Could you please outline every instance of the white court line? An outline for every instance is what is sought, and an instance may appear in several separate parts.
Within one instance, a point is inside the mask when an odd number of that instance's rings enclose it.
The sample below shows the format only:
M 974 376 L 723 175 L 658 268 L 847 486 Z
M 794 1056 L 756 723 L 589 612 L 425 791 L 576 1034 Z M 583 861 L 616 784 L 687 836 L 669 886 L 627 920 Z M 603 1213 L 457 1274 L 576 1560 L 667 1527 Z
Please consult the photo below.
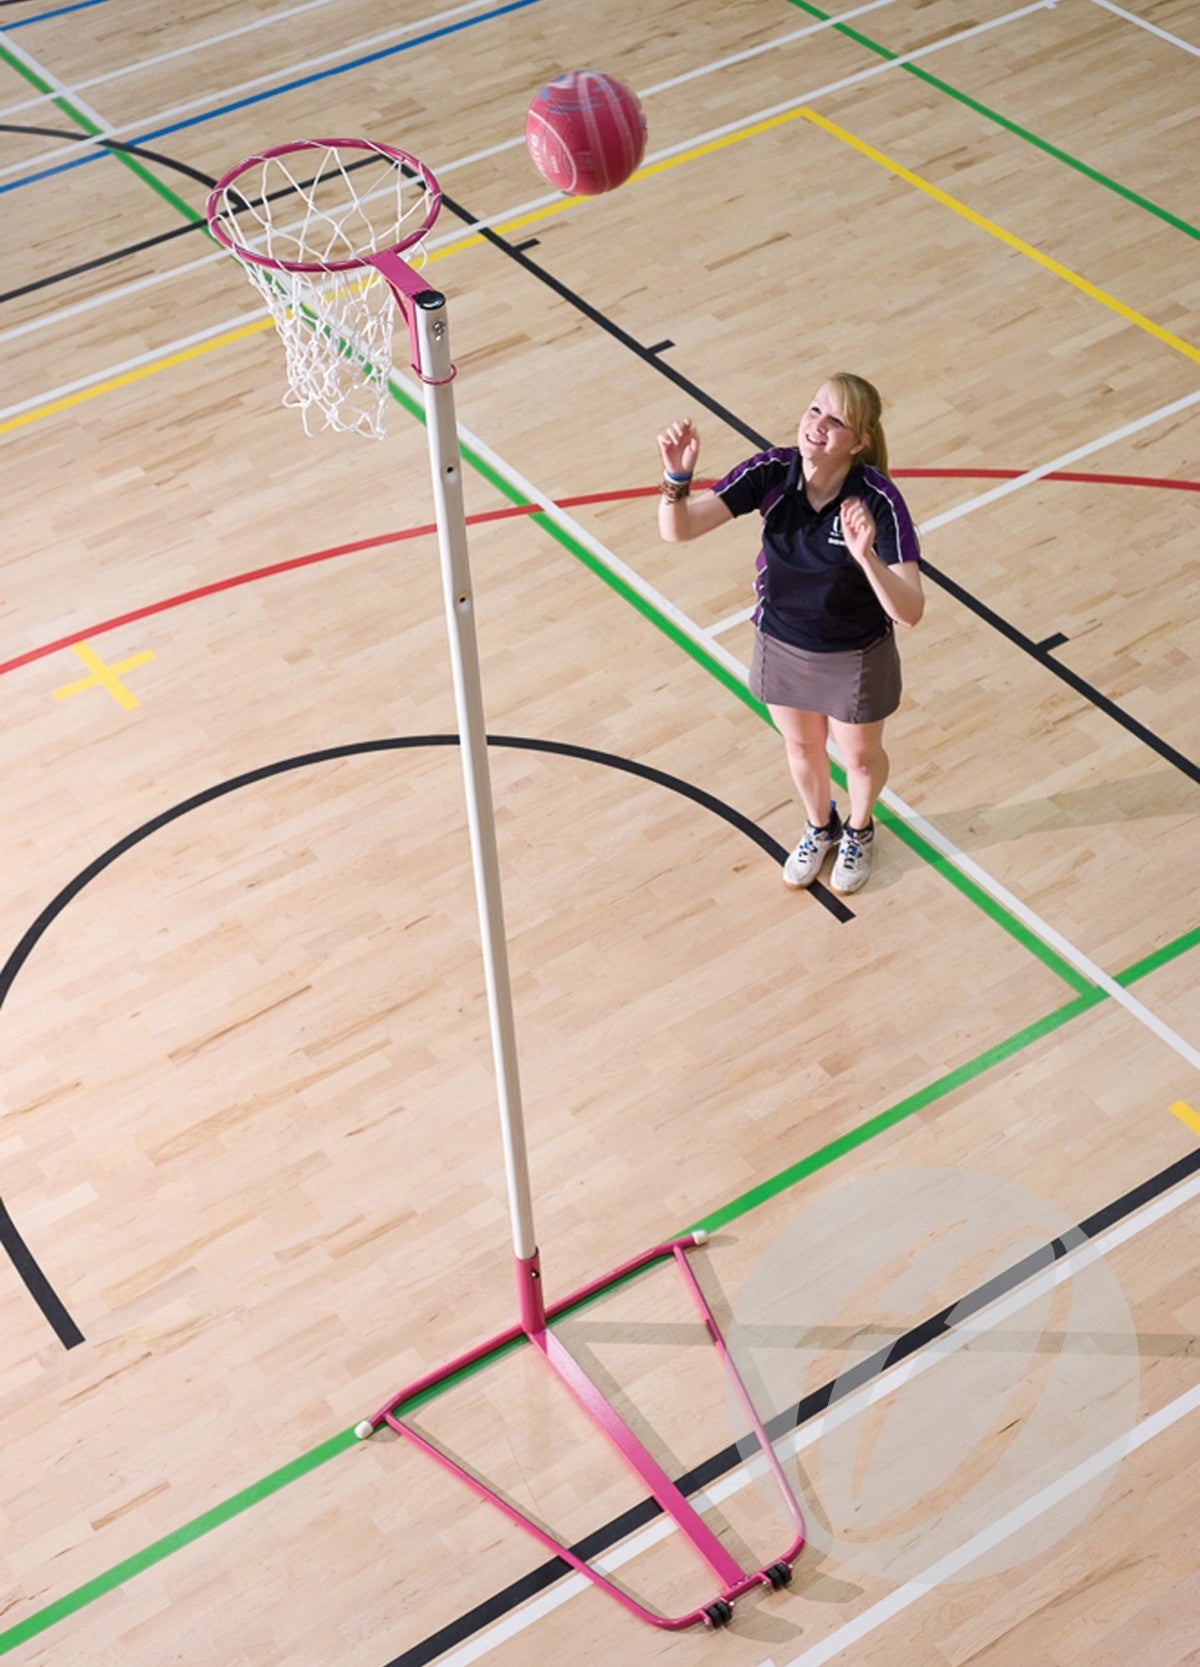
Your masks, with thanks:
M 1148 1029 L 1194 1069 L 1200 1071 L 1200 1051 L 1169 1027 L 1141 1002 L 973 860 L 969 858 L 922 816 L 886 787 L 879 797 L 891 810 L 1044 942 L 1101 988 L 1136 1020 Z
M 826 19 L 774 38 L 755 47 L 744 50 L 640 90 L 639 97 L 644 98 L 685 84 L 725 68 L 746 62 L 782 46 L 811 36 L 896 3 L 896 0 L 868 0 L 868 2 L 835 17 Z
M 1101 987 L 1139 1021 L 1199 1070 L 1200 1051 L 1192 1047 L 1053 929 L 891 793 L 885 790 L 882 801 L 921 831 L 930 842 L 1033 931 Z M 744 681 L 747 668 L 723 647 L 712 632 L 704 630 L 585 532 L 578 523 L 558 510 L 529 483 L 520 479 L 479 441 L 472 441 L 482 456 L 486 454 L 500 471 L 510 473 L 531 501 L 536 501 L 564 527 L 633 588 L 649 598 L 684 633 Z M 1014 490 L 1063 465 L 1062 458 L 1011 482 L 1004 483 L 963 506 L 932 519 L 926 530 L 936 527 Z M 91 384 L 152 363 L 156 355 L 146 353 L 131 360 L 117 370 L 61 386 L 48 400 L 67 397 Z M 1125 435 L 1193 402 L 1199 395 L 1192 395 L 1115 432 L 1115 436 Z M 236 321 L 182 340 L 174 350 L 192 346 L 251 321 L 243 314 Z M 45 395 L 0 412 L 0 420 L 23 413 L 48 399 Z M 1112 441 L 1112 435 L 1066 455 L 1072 461 Z M 1028 11 L 1043 9 L 1054 0 L 1041 0 Z
M 164 356 L 164 349 L 155 350 L 132 357 L 119 365 L 111 367 L 100 376 L 92 375 L 59 385 L 55 390 L 21 402 L 0 410 L 0 423 L 46 403 L 53 403 L 109 379 L 118 379 L 132 371 L 156 364 Z M 251 313 L 239 315 L 216 327 L 188 336 L 178 338 L 166 352 L 170 354 L 178 354 L 228 332 L 253 324 L 261 323 L 265 315 L 261 308 Z
M 667 147 L 656 154 L 654 160 L 663 160 L 692 148 L 736 133 L 742 129 L 787 113 L 816 99 L 855 86 L 922 58 L 1038 12 L 1054 9 L 1059 0 L 1032 0 L 1032 3 L 981 24 L 974 25 L 908 52 L 874 64 L 865 69 L 821 85 L 805 93 L 713 129 L 702 136 Z
M 126 283 L 50 313 L 39 316 L 0 332 L 0 344 L 62 324 L 98 308 L 117 303 L 215 263 L 230 258 L 225 248 L 217 248 L 205 256 Z M 96 380 L 104 381 L 109 373 L 101 373 Z M 52 394 L 42 400 L 53 399 Z
M 794 1657 L 787 1667 L 820 1667 L 915 1603 L 990 1550 L 1022 1531 L 1029 1524 L 1173 1425 L 1200 1407 L 1200 1384 L 1142 1421 L 1126 1436 L 1120 1437 L 934 1564 L 813 1647 Z
M 1036 1276 L 1029 1284 L 1001 1299 L 918 1355 L 889 1370 L 774 1446 L 778 1455 L 788 1458 L 816 1444 L 826 1434 L 880 1401 L 1032 1303 L 1047 1292 L 1200 1195 L 1200 1177 L 1195 1177 L 1095 1240 L 1084 1243 Z M 1077 1489 L 1115 1465 L 1124 1456 L 1200 1404 L 1200 1386 L 1143 1421 L 1126 1436 L 1119 1438 L 926 1571 L 919 1581 L 912 1581 L 814 1648 L 837 1651 L 892 1617 L 888 1606 L 904 1593 L 904 1608 L 933 1587 L 929 1576 L 941 1569 L 941 1579 L 975 1559 Z M 574 1574 L 452 1653 L 439 1658 L 439 1667 L 467 1667 L 584 1591 L 591 1585 L 585 1576 Z M 758 1455 L 692 1499 L 700 1512 L 739 1492 L 766 1471 L 765 1461 Z M 672 1520 L 663 1517 L 594 1564 L 602 1573 L 610 1572 L 677 1530 Z M 809 1653 L 786 1667 L 812 1667 L 831 1656 Z M 997 1530 L 1018 1516 L 1022 1519 L 997 1536 Z
M 918 524 L 917 531 L 923 536 L 1031 484 L 1190 407 L 1200 401 L 1200 389 L 1073 450 L 1021 474 Z M 752 604 L 709 628 L 709 634 L 715 637 L 750 620 L 758 604 Z
M 129 298 L 205 267 L 230 260 L 229 252 L 218 245 L 209 254 L 161 272 L 148 275 L 0 332 L 0 344 L 67 322 L 83 314 Z M 431 256 L 447 248 L 451 249 L 476 233 L 475 229 L 463 227 L 424 241 L 424 247 Z M 95 373 L 92 380 L 100 383 L 120 373 L 119 365 Z M 559 200 L 561 193 L 552 193 L 536 201 L 542 206 Z M 215 337 L 234 326 L 226 324 L 213 327 L 211 334 Z M 174 348 L 169 344 L 159 352 L 169 358 Z M 48 403 L 56 396 L 52 391 L 41 398 Z M 496 217 L 500 222 L 509 217 L 507 213 Z M 475 224 L 481 227 L 490 222 L 480 221 Z M 369 200 L 370 193 L 362 199 Z
M 461 443 L 477 453 L 531 503 L 535 504 L 617 576 L 671 621 L 681 633 L 700 645 L 714 658 L 743 681 L 748 677 L 746 667 L 663 594 L 590 534 L 580 524 L 478 437 L 459 423 L 458 430 Z M 423 403 L 422 391 L 409 380 L 394 373 L 393 378 L 417 403 Z
M 271 74 L 211 92 L 202 98 L 161 110 L 150 116 L 141 117 L 104 131 L 114 135 L 137 128 L 157 125 L 165 119 L 208 104 L 214 106 L 239 94 L 274 81 L 285 81 L 342 56 L 352 56 L 364 48 L 460 14 L 493 4 L 495 0 L 473 0 L 471 4 L 412 25 L 358 41 L 332 54 L 283 67 Z M 642 91 L 639 95 L 643 98 L 664 91 L 819 32 L 832 30 L 836 24 L 895 3 L 897 0 L 871 0 L 847 14 L 843 18 L 833 18 L 787 33 L 757 47 L 710 63 Z M 42 152 L 34 159 L 0 168 L 0 177 L 43 165 L 56 159 L 78 154 L 78 142 Z M 464 161 L 475 161 L 522 146 L 525 142 L 522 135 L 473 154 Z M 45 102 L 46 94 L 12 107 L 14 111 Z M 25 55 L 27 66 L 48 79 L 47 73 L 33 58 Z M 440 175 L 466 162 L 446 165 L 438 170 Z M 95 85 L 111 77 L 102 77 L 93 82 L 78 83 L 81 87 Z M 312 0 L 316 4 L 326 4 L 329 0 Z M 1044 5 L 1054 4 L 1054 0 L 1041 0 Z M 64 86 L 62 90 L 69 95 L 71 90 Z M 13 111 L 1 111 L 1 116 Z
M 922 531 L 932 531 L 950 523 L 972 508 L 997 501 L 1010 493 L 1051 473 L 1067 468 L 1073 463 L 1090 455 L 1100 447 L 1127 438 L 1147 426 L 1184 410 L 1200 400 L 1200 389 L 1163 407 L 1148 417 L 1136 420 L 1119 428 L 1099 442 L 1089 442 L 1012 480 L 1000 484 L 965 505 L 940 513 L 923 524 Z
M 1200 57 L 1200 48 L 1193 45 L 1171 34 L 1165 30 L 1107 0 L 1092 0 L 1093 3 L 1121 18 L 1158 37 L 1168 43 L 1196 57 Z
M 91 89 L 185 56 L 191 57 L 210 47 L 261 29 L 269 27 L 330 4 L 332 0 L 305 0 L 302 4 L 192 43 L 84 80 L 63 85 L 63 90 L 72 98 L 85 89 Z M 869 0 L 863 4 L 830 20 L 814 23 L 644 90 L 641 97 L 676 86 L 719 69 L 747 61 L 786 44 L 895 4 L 897 0 Z M 470 0 L 465 4 L 372 39 L 383 40 L 391 35 L 417 31 L 495 4 L 495 0 Z M 50 95 L 40 94 L 16 104 L 0 107 L 0 119 L 44 105 Z M 277 72 L 284 78 L 295 74 L 297 66 L 293 65 Z M 230 88 L 213 94 L 214 99 L 227 98 Z M 524 142 L 518 139 L 506 143 L 505 148 Z
M 72 383 L 62 385 L 12 406 L 0 409 L 0 421 L 43 404 L 51 404 L 68 393 L 107 382 L 129 370 L 160 358 L 168 360 L 182 348 L 204 340 L 213 340 L 256 319 L 265 325 L 267 314 L 261 310 L 255 314 L 244 314 L 210 327 L 200 334 L 182 338 L 132 360 L 108 366 Z M 86 313 L 170 281 L 177 276 L 232 259 L 226 249 L 217 246 L 208 254 L 179 267 L 132 281 L 117 288 L 0 332 L 0 344 L 27 335 L 52 324 L 61 324 Z M 431 257 L 456 246 L 475 233 L 473 228 L 457 228 L 441 237 L 426 239 L 425 247 Z M 558 200 L 560 194 L 556 193 L 540 200 L 545 204 Z

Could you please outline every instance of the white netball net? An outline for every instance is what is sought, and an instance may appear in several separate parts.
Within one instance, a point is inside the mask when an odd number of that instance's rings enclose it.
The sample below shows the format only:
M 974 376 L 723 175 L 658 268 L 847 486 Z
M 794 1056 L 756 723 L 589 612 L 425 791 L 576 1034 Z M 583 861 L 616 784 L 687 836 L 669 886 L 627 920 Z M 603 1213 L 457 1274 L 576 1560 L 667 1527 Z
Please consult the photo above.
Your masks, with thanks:
M 433 176 L 412 156 L 368 141 L 320 140 L 279 147 L 247 161 L 217 184 L 208 205 L 209 224 L 216 237 L 232 251 L 263 298 L 286 349 L 289 388 L 282 403 L 300 408 L 308 434 L 327 428 L 384 437 L 397 305 L 389 284 L 366 258 L 383 251 L 404 249 L 407 264 L 419 267 L 427 253 L 420 241 L 435 219 L 441 198 Z

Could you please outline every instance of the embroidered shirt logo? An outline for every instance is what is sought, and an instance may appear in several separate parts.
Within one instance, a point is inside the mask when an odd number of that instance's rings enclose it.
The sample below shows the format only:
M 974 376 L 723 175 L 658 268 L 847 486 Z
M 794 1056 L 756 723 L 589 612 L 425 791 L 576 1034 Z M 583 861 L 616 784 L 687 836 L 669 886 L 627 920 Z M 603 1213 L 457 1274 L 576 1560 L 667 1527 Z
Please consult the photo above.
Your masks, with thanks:
M 828 544 L 847 548 L 846 540 L 842 532 L 840 516 L 840 510 L 835 515 L 829 531 Z

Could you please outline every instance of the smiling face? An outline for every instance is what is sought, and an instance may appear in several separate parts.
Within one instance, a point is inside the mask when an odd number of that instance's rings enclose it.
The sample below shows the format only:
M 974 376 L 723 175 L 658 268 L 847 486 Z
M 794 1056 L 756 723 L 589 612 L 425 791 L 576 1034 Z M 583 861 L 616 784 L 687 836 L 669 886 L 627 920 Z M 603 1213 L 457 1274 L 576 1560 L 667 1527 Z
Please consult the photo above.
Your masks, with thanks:
M 798 445 L 805 463 L 821 468 L 823 472 L 848 471 L 856 455 L 864 449 L 865 442 L 845 421 L 836 392 L 827 382 L 818 389 L 800 421 L 798 429 Z

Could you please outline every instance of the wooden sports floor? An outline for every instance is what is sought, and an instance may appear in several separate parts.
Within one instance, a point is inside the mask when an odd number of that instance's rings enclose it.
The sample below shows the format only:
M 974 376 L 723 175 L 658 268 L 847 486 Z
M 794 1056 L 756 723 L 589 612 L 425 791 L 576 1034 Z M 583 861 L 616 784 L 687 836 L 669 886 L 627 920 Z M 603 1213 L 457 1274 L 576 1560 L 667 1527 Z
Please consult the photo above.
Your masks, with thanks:
M 1200 13 L 1186 1 L 730 0 L 647 10 L 623 0 L 218 1 L 180 10 L 141 0 L 1 3 L 4 856 L 0 889 L 0 1652 L 29 1667 L 417 1667 L 418 1663 L 1132 1667 L 1200 1663 L 1200 991 L 1197 509 L 1200 486 Z M 449 301 L 482 668 L 537 1229 L 549 1301 L 697 1225 L 710 1235 L 693 1257 L 809 1525 L 791 1586 L 744 1597 L 726 1630 L 649 1627 L 392 1432 L 352 1433 L 391 1394 L 516 1322 L 516 1291 L 424 431 L 411 372 L 399 365 L 387 440 L 305 435 L 260 301 L 201 219 L 210 182 L 263 146 L 320 134 L 388 140 L 430 164 L 447 194 L 425 269 Z M 929 607 L 902 645 L 905 678 L 871 884 L 848 903 L 783 890 L 777 869 L 801 825 L 777 737 L 744 689 L 754 528 L 737 523 L 688 548 L 656 537 L 657 430 L 692 415 L 709 479 L 766 444 L 788 444 L 814 388 L 833 369 L 860 371 L 883 389 L 893 469 L 921 527 Z M 412 1418 L 476 1474 L 665 1617 L 704 1605 L 719 1585 L 525 1346 L 445 1384 Z M 556 1329 L 740 1565 L 773 1562 L 791 1537 L 683 1282 L 667 1263 L 572 1310 Z M 570 67 L 606 69 L 641 94 L 650 131 L 643 170 L 609 197 L 563 199 L 532 170 L 521 135 L 532 92 Z

